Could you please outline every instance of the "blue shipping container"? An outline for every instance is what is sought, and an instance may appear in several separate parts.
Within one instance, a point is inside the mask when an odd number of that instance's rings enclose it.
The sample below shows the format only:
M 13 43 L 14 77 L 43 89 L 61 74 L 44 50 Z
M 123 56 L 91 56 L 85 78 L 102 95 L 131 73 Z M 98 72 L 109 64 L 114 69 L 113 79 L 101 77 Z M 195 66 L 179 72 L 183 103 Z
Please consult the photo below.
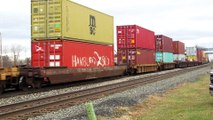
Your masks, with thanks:
M 169 63 L 174 61 L 173 53 L 167 52 L 156 52 L 156 62 L 160 62 Z

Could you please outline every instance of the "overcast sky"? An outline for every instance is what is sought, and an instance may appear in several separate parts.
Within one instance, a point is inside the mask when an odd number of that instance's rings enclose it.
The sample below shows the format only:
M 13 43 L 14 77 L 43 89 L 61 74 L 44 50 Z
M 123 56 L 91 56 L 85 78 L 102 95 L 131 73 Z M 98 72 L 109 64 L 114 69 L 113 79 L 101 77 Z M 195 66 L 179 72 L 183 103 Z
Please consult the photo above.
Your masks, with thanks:
M 174 40 L 179 40 L 183 42 L 188 46 L 193 46 L 197 45 L 205 47 L 213 47 L 213 0 L 71 0 L 73 1 L 97 10 L 108 14 L 114 17 L 114 25 L 123 25 L 136 24 L 153 31 L 157 34 L 163 34 L 170 37 Z M 26 56 L 30 56 L 30 17 L 30 0 L 0 0 L 0 32 L 2 33 L 3 41 L 3 46 L 7 46 L 13 44 L 20 44 L 26 48 L 27 48 L 29 52 Z

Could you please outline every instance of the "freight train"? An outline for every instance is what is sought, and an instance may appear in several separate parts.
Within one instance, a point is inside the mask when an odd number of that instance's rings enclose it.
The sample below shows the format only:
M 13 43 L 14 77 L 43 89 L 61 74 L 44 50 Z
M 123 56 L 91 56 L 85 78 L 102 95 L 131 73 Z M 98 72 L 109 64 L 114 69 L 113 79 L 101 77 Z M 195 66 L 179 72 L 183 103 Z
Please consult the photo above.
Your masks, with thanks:
M 148 72 L 153 72 L 177 68 L 181 68 L 198 65 L 205 62 L 200 50 L 197 50 L 196 54 L 198 59 L 189 60 L 185 55 L 185 50 L 184 43 L 178 41 L 174 41 L 170 38 L 164 35 L 157 35 L 152 31 L 141 27 L 137 25 L 129 25 L 117 26 L 117 62 L 114 61 L 113 22 L 113 17 L 95 10 L 89 8 L 67 0 L 31 0 L 31 28 L 32 34 L 31 41 L 31 66 L 25 66 L 9 68 L 4 68 L 0 69 L 0 93 L 2 93 L 5 89 L 13 87 L 14 88 L 25 90 L 29 88 L 41 88 L 43 85 L 65 83 L 75 81 L 117 76 L 125 75 L 138 74 Z

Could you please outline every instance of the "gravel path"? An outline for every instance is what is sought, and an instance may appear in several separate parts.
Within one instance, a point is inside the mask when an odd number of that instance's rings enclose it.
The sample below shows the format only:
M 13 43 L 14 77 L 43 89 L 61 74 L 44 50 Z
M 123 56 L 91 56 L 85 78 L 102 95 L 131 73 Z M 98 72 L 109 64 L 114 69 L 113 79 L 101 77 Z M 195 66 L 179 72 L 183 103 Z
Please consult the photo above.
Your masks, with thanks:
M 134 105 L 138 103 L 141 103 L 148 95 L 161 92 L 165 92 L 167 90 L 176 86 L 181 83 L 195 81 L 197 77 L 198 77 L 203 74 L 205 74 L 211 69 L 208 67 L 200 69 L 184 74 L 180 75 L 177 77 L 170 78 L 165 80 L 150 84 L 133 89 L 120 93 L 114 94 L 110 96 L 106 97 L 93 101 L 95 112 L 96 110 L 96 115 L 101 116 L 108 117 L 108 118 L 122 115 L 122 113 L 116 112 L 114 112 L 114 109 L 118 107 L 126 107 Z M 48 120 L 87 120 L 87 118 L 84 104 L 82 104 L 77 106 L 71 107 L 54 112 L 49 113 L 42 116 L 40 116 L 33 118 L 29 118 L 29 120 L 43 120 L 41 119 Z M 152 73 L 155 74 L 161 74 L 159 73 Z M 125 79 L 125 80 L 130 78 L 122 78 Z M 132 76 L 135 77 L 140 77 L 138 76 Z M 143 77 L 145 76 L 147 75 L 143 75 Z

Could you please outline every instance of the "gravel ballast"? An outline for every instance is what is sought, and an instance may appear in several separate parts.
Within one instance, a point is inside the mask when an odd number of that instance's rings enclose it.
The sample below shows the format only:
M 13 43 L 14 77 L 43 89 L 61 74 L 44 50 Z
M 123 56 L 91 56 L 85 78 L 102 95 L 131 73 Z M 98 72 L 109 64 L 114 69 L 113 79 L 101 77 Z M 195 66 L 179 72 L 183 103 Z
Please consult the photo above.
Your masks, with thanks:
M 110 119 L 112 117 L 117 117 L 121 115 L 122 115 L 122 113 L 116 112 L 114 112 L 115 109 L 119 107 L 128 107 L 143 102 L 145 98 L 149 95 L 156 93 L 164 92 L 169 89 L 173 88 L 182 83 L 195 81 L 197 77 L 201 76 L 199 75 L 208 74 L 206 73 L 210 71 L 209 67 L 205 67 L 205 68 L 198 69 L 194 71 L 183 74 L 176 77 L 169 78 L 155 83 L 144 85 L 146 86 L 141 86 L 134 89 L 129 90 L 119 93 L 114 94 L 97 100 L 93 101 L 95 111 L 97 116 L 102 116 L 107 117 Z M 59 120 L 57 119 L 66 120 L 87 120 L 87 117 L 84 104 L 79 105 L 71 107 L 54 112 L 49 113 L 41 116 L 38 116 L 34 118 L 29 118 L 29 120 L 39 120 L 43 119 L 48 120 Z M 154 73 L 157 74 L 159 73 Z

